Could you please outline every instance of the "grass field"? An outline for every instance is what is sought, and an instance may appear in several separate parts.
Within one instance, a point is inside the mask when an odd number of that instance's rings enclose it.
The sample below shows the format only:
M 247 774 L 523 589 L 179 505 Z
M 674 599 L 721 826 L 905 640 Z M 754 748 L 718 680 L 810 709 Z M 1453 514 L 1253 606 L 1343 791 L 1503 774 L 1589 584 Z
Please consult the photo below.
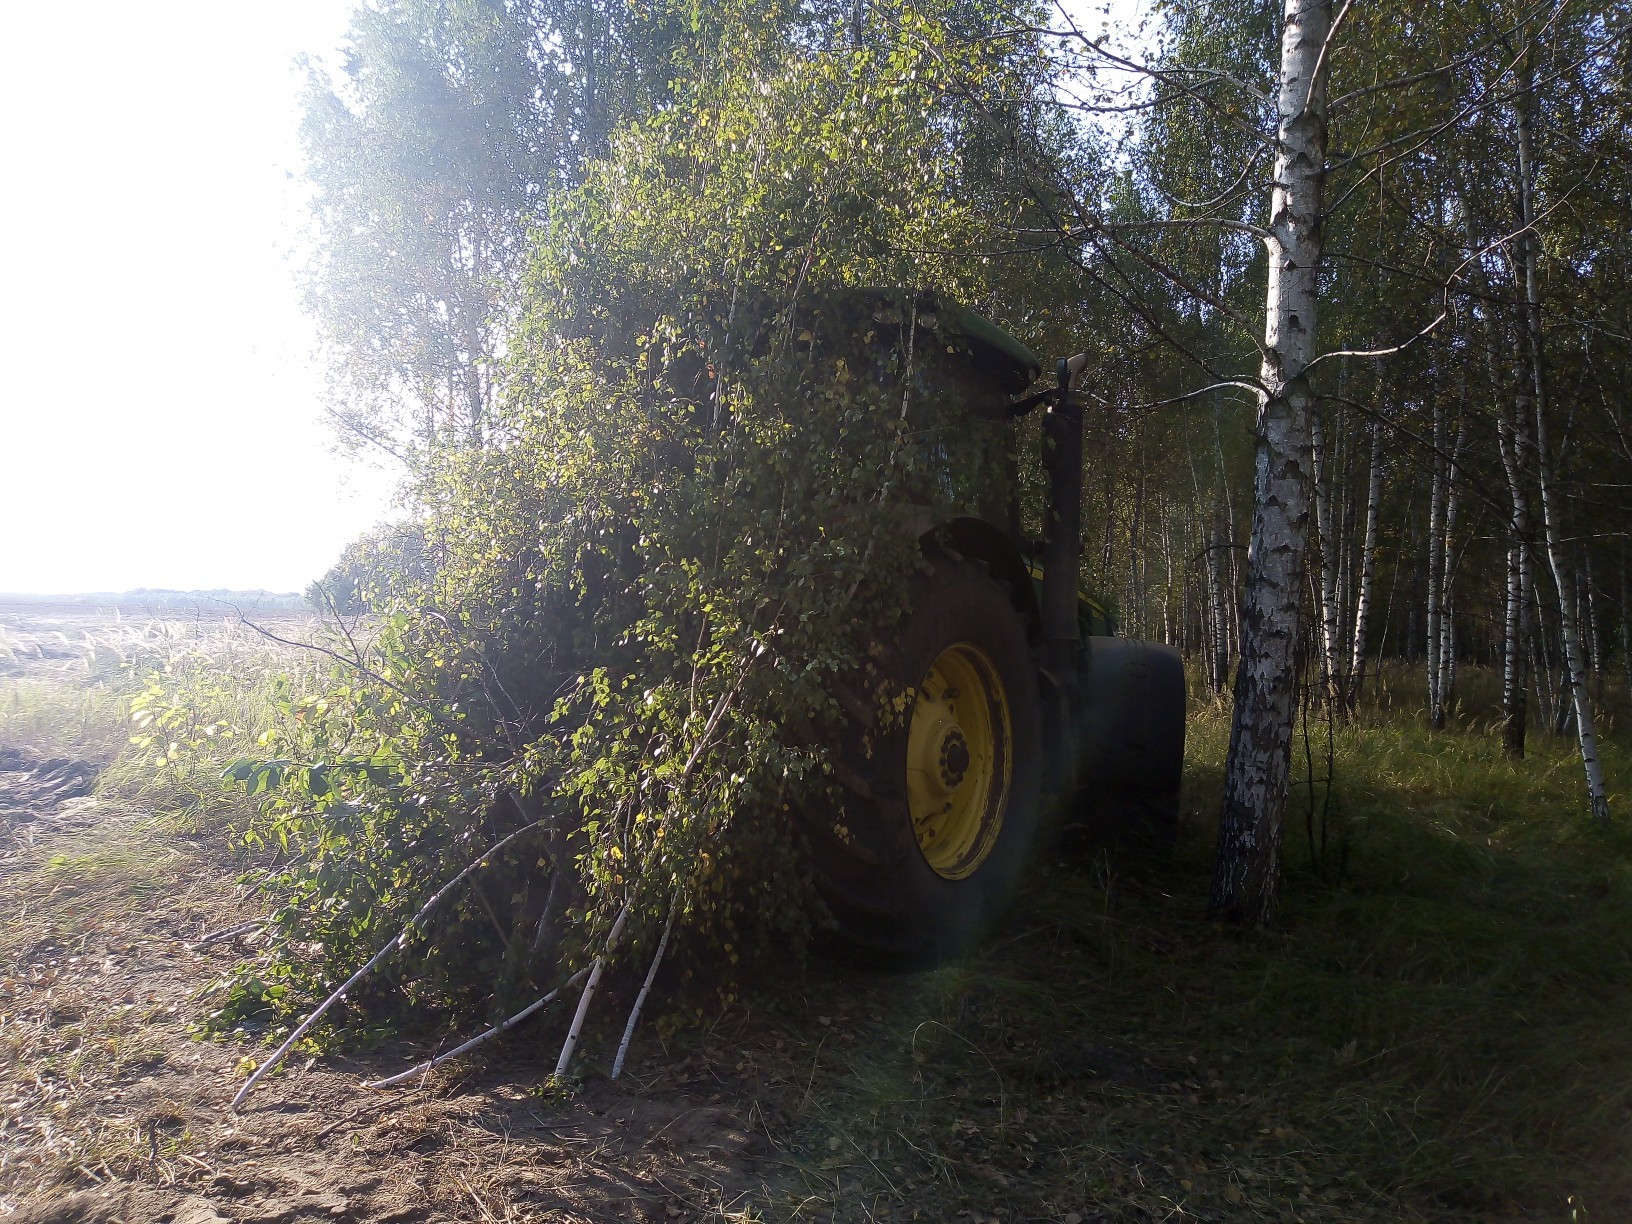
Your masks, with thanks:
M 0 901 L 9 916 L 0 940 L 0 1210 L 28 1219 L 450 1219 L 1139 1221 L 1632 1219 L 1632 763 L 1623 729 L 1610 721 L 1604 753 L 1617 825 L 1592 824 L 1572 744 L 1536 733 L 1528 761 L 1503 761 L 1490 725 L 1487 678 L 1469 674 L 1455 727 L 1424 731 L 1413 676 L 1391 673 L 1374 709 L 1334 733 L 1326 853 L 1311 856 L 1300 788 L 1287 832 L 1288 885 L 1277 929 L 1249 936 L 1212 926 L 1203 915 L 1228 713 L 1199 702 L 1191 720 L 1183 837 L 1173 860 L 1158 864 L 1081 855 L 1048 864 L 1003 931 L 968 962 L 910 976 L 864 972 L 835 957 L 764 971 L 733 1006 L 646 1025 L 624 1081 L 604 1080 L 622 1018 L 609 1006 L 586 1039 L 579 1084 L 567 1094 L 546 1085 L 563 1017 L 523 1030 L 400 1094 L 363 1094 L 357 1080 L 401 1067 L 457 1035 L 422 1032 L 294 1062 L 236 1117 L 223 1109 L 256 1045 L 193 1040 L 206 988 L 255 936 L 195 947 L 199 935 L 256 917 L 232 885 L 241 863 L 222 828 L 236 818 L 204 774 L 171 767 L 155 744 L 133 745 L 127 707 L 154 666 L 222 677 L 212 710 L 181 733 L 248 737 L 263 714 L 258 677 L 298 661 L 234 625 L 23 621 L 0 618 Z M 1315 773 L 1325 773 L 1323 731 L 1310 739 Z

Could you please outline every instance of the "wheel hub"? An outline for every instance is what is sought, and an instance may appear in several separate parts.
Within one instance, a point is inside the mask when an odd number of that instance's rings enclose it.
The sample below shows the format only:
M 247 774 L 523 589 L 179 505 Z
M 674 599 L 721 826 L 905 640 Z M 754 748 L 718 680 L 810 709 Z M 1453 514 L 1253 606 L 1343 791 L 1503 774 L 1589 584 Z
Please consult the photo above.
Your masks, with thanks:
M 939 764 L 942 782 L 950 790 L 955 790 L 963 781 L 971 762 L 971 756 L 966 738 L 959 727 L 953 726 L 943 740 L 940 751 Z
M 996 839 L 1008 794 L 1012 757 L 1009 712 L 1001 680 L 986 654 L 970 642 L 950 645 L 935 660 L 919 686 L 909 725 L 906 759 L 908 801 L 916 839 L 931 868 L 947 879 L 962 879 L 973 873 L 984 861 Z

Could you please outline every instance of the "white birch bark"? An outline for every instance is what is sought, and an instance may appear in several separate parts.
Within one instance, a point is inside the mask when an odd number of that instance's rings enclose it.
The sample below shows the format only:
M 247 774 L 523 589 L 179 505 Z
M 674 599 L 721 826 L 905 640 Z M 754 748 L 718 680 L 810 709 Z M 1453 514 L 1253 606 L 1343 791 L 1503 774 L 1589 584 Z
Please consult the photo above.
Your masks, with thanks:
M 1321 579 L 1318 588 L 1321 635 L 1321 665 L 1323 693 L 1328 704 L 1336 702 L 1340 681 L 1338 634 L 1339 605 L 1338 578 L 1339 535 L 1334 519 L 1333 496 L 1335 443 L 1326 437 L 1322 411 L 1315 410 L 1312 420 L 1312 448 L 1316 534 L 1321 565 Z
M 1182 610 L 1178 607 L 1175 596 L 1177 590 L 1173 560 L 1172 543 L 1176 530 L 1171 511 L 1163 498 L 1162 528 L 1160 532 L 1165 566 L 1165 582 L 1162 594 L 1163 643 L 1175 646 L 1179 641 L 1179 626 L 1182 622 Z
M 1579 633 L 1571 593 L 1573 585 L 1563 554 L 1554 489 L 1547 416 L 1547 398 L 1538 270 L 1538 245 L 1534 228 L 1536 215 L 1534 195 L 1535 176 L 1533 138 L 1534 96 L 1527 69 L 1517 101 L 1518 146 L 1522 235 L 1520 241 L 1526 327 L 1535 414 L 1537 470 L 1544 542 L 1558 598 L 1560 630 L 1564 651 L 1563 698 L 1573 707 L 1580 753 L 1587 782 L 1592 815 L 1601 822 L 1609 822 L 1607 795 L 1597 748 L 1594 718 L 1585 678 Z
M 1347 699 L 1351 710 L 1358 704 L 1364 680 L 1366 650 L 1375 572 L 1376 550 L 1380 511 L 1382 464 L 1382 426 L 1378 421 L 1372 424 L 1366 502 L 1366 519 L 1361 554 L 1357 596 L 1355 601 L 1353 642 L 1350 669 L 1350 683 Z
M 1314 357 L 1322 244 L 1322 210 L 1326 163 L 1326 43 L 1332 31 L 1331 0 L 1285 0 L 1277 106 L 1278 118 L 1269 223 L 1265 337 L 1260 377 L 1263 387 L 1255 439 L 1255 497 L 1235 702 L 1210 913 L 1231 921 L 1260 924 L 1272 919 L 1278 897 L 1281 849 L 1294 713 L 1299 612 L 1310 512 L 1310 422 L 1313 403 L 1306 370 Z
M 1592 565 L 1592 548 L 1584 543 L 1582 547 L 1582 568 L 1583 602 L 1588 625 L 1587 644 L 1589 657 L 1588 666 L 1601 702 L 1604 694 L 1604 641 Z
M 1455 605 L 1454 580 L 1458 557 L 1458 551 L 1455 542 L 1460 500 L 1460 469 L 1466 434 L 1466 420 L 1459 405 L 1455 439 L 1447 465 L 1447 484 L 1442 541 L 1442 571 L 1440 581 L 1440 643 L 1438 652 L 1439 668 L 1438 686 L 1441 725 L 1454 698 L 1457 646 L 1455 623 Z
M 1339 708 L 1347 708 L 1347 694 L 1352 683 L 1352 673 L 1348 668 L 1350 648 L 1353 638 L 1353 590 L 1355 575 L 1355 553 L 1356 499 L 1353 489 L 1351 452 L 1354 442 L 1349 413 L 1346 408 L 1339 411 L 1339 458 L 1340 486 L 1342 490 L 1341 511 L 1338 517 L 1340 547 L 1337 563 L 1336 603 L 1337 607 L 1335 661 L 1339 677 L 1336 689 Z
M 1220 581 L 1225 584 L 1225 615 L 1223 623 L 1226 635 L 1224 650 L 1226 663 L 1220 673 L 1227 677 L 1229 660 L 1239 657 L 1241 630 L 1241 610 L 1240 603 L 1241 581 L 1234 494 L 1229 481 L 1229 466 L 1226 459 L 1222 437 L 1221 400 L 1215 406 L 1214 425 L 1221 511 L 1221 528 L 1223 541 L 1229 545 L 1219 556 L 1222 569 Z
M 1223 529 L 1223 509 L 1215 503 L 1212 507 L 1204 507 L 1204 497 L 1192 450 L 1189 455 L 1192 478 L 1196 499 L 1196 514 L 1206 592 L 1200 602 L 1205 673 L 1210 693 L 1221 695 L 1227 683 L 1229 638 L 1225 620 L 1221 549 Z
M 1621 593 L 1620 604 L 1621 618 L 1620 629 L 1621 657 L 1627 698 L 1632 700 L 1632 581 L 1629 581 L 1626 545 L 1623 540 L 1620 553 Z
M 1229 543 L 1227 518 L 1221 507 L 1214 520 L 1215 532 L 1208 551 L 1209 598 L 1211 603 L 1213 627 L 1211 666 L 1209 681 L 1212 692 L 1222 696 L 1228 683 L 1231 652 L 1232 628 L 1234 623 L 1233 604 L 1226 591 Z
M 1524 404 L 1516 404 L 1513 419 L 1498 421 L 1498 442 L 1509 494 L 1509 540 L 1504 601 L 1503 736 L 1504 754 L 1519 760 L 1524 756 L 1528 712 L 1530 617 L 1533 583 L 1528 542 L 1531 530 L 1528 496 L 1525 479 L 1525 458 L 1530 442 Z
M 1440 655 L 1442 643 L 1441 623 L 1443 611 L 1441 586 L 1444 566 L 1445 540 L 1444 526 L 1446 489 L 1445 470 L 1442 458 L 1444 438 L 1443 410 L 1437 396 L 1432 407 L 1432 442 L 1434 447 L 1428 533 L 1427 597 L 1425 639 L 1428 691 L 1428 723 L 1433 730 L 1443 729 L 1445 721 L 1444 699 L 1440 688 L 1441 678 Z

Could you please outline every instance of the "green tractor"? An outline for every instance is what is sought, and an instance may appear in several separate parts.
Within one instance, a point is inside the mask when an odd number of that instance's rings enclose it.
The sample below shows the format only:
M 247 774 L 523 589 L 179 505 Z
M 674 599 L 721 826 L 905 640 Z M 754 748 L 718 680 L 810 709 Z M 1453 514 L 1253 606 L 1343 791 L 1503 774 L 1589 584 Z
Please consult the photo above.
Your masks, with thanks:
M 1003 505 L 974 507 L 950 520 L 914 524 L 926 562 L 901 628 L 876 645 L 862 674 L 839 695 L 851 721 L 833 768 L 842 800 L 838 810 L 802 813 L 819 891 L 845 941 L 896 963 L 926 963 L 957 953 L 982 933 L 1013 899 L 1029 861 L 1067 826 L 1085 827 L 1100 836 L 1164 846 L 1175 832 L 1184 743 L 1185 685 L 1179 653 L 1168 646 L 1118 637 L 1107 610 L 1079 589 L 1084 417 L 1077 388 L 1087 357 L 1060 360 L 1043 390 L 1031 391 L 1043 374 L 1042 362 L 1020 341 L 976 313 L 922 300 L 914 308 L 935 314 L 938 339 L 926 386 L 954 399 L 970 431 L 1007 431 L 1018 416 L 1042 411 L 1047 489 L 1043 539 L 1024 538 L 1012 490 Z M 847 308 L 893 319 L 890 294 L 851 293 Z

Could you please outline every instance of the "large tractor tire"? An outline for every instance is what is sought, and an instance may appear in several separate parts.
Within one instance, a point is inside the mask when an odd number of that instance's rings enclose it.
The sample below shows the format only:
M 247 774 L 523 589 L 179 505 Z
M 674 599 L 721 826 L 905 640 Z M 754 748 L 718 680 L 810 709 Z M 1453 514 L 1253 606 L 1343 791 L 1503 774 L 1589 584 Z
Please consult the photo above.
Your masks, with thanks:
M 910 614 L 894 642 L 880 642 L 864 681 L 844 696 L 853 720 L 833 769 L 844 799 L 838 812 L 806 813 L 816 883 L 843 940 L 897 965 L 927 964 L 958 954 L 987 929 L 1012 898 L 1042 828 L 1039 791 L 1042 761 L 1038 682 L 1023 623 L 1003 586 L 970 561 L 941 559 L 918 585 Z

